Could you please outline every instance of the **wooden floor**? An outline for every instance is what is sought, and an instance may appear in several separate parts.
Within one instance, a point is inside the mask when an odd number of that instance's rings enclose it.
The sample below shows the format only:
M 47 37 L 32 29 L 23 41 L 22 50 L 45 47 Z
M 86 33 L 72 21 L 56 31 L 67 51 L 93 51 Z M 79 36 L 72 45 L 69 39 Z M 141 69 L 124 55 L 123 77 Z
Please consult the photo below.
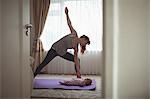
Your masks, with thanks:
M 31 99 L 100 99 L 101 97 L 101 76 L 93 75 L 82 75 L 82 78 L 88 78 L 95 79 L 96 81 L 96 90 L 92 91 L 86 90 L 65 90 L 59 89 L 61 90 L 57 89 L 58 90 L 52 89 L 33 89 Z M 63 78 L 65 80 L 73 78 L 77 78 L 76 77 L 75 75 L 54 75 L 40 74 L 42 75 L 38 75 L 35 79 L 39 79 L 43 78 L 42 79 Z

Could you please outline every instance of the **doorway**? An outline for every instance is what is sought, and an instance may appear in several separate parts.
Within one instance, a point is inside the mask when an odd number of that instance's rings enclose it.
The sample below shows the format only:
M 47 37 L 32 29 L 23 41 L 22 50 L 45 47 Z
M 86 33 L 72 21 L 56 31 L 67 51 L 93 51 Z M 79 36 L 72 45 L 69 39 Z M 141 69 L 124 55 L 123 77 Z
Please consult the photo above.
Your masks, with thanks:
M 81 59 L 82 63 L 81 72 L 83 76 L 82 77 L 84 78 L 89 77 L 93 79 L 96 79 L 97 85 L 96 84 L 97 89 L 94 91 L 73 91 L 74 95 L 72 96 L 69 96 L 72 94 L 68 94 L 72 91 L 65 91 L 61 90 L 57 91 L 48 89 L 49 90 L 33 90 L 32 98 L 33 97 L 45 97 L 50 98 L 48 97 L 52 96 L 56 98 L 64 97 L 75 98 L 79 97 L 82 98 L 87 97 L 85 94 L 85 96 L 82 94 L 87 93 L 92 93 L 88 96 L 91 97 L 90 95 L 96 94 L 96 97 L 102 97 L 102 76 L 104 63 L 103 56 L 103 43 L 102 39 L 103 35 L 103 1 L 101 0 L 71 0 L 73 1 L 67 0 L 51 0 L 50 9 L 50 13 L 48 14 L 47 21 L 49 18 L 50 22 L 46 21 L 44 30 L 40 38 L 43 43 L 44 51 L 43 59 L 45 57 L 52 44 L 61 37 L 65 35 L 65 34 L 70 32 L 67 26 L 65 17 L 63 16 L 64 12 L 64 8 L 67 4 L 68 9 L 69 7 L 72 14 L 71 17 L 73 21 L 73 24 L 79 33 L 86 33 L 84 34 L 90 33 L 88 34 L 90 37 L 94 37 L 92 38 L 93 42 L 89 45 L 93 45 L 90 47 L 86 49 L 88 50 L 89 48 L 89 53 L 88 51 L 83 55 L 78 55 Z M 58 57 L 54 59 L 42 70 L 42 74 L 38 75 L 35 79 L 46 79 L 59 78 L 70 79 L 75 77 L 74 66 L 69 66 L 71 65 L 75 65 L 72 63 L 64 60 L 59 57 Z M 94 18 L 94 23 L 93 21 L 89 22 L 90 26 L 87 25 L 87 26 L 84 25 L 86 21 L 90 21 L 89 17 L 82 17 L 82 15 L 78 15 L 77 12 L 79 12 L 79 10 L 81 14 L 84 14 L 87 16 L 98 16 L 96 17 L 92 17 L 91 20 L 93 20 Z M 93 14 L 85 13 L 81 12 L 88 9 L 84 7 L 86 6 L 87 8 L 90 1 L 90 5 L 89 9 L 91 9 L 91 4 L 93 4 L 91 12 L 93 12 Z M 33 36 L 31 35 L 31 47 L 32 49 L 32 44 L 34 39 L 32 38 Z M 96 4 L 98 4 L 98 2 L 101 4 L 96 6 L 99 8 L 95 8 Z M 68 51 L 71 53 L 74 51 L 70 50 Z M 65 93 L 64 96 L 59 93 Z M 59 33 L 59 35 L 53 35 L 57 33 Z M 78 6 L 79 4 L 81 7 L 80 9 Z M 48 27 L 51 26 L 55 26 L 51 28 Z M 96 30 L 94 26 L 98 26 L 97 27 Z M 93 30 L 90 30 L 90 28 L 94 28 Z M 44 42 L 48 43 L 47 46 Z M 98 10 L 94 10 L 92 9 L 100 9 Z M 98 15 L 97 12 L 101 12 Z M 78 92 L 78 96 L 74 96 L 77 94 Z M 98 33 L 96 34 L 91 34 L 93 33 Z M 51 38 L 49 42 L 48 39 Z M 88 27 L 89 30 L 87 30 L 87 27 Z M 57 24 L 55 23 L 59 23 L 59 25 Z M 96 23 L 93 25 L 91 24 Z M 72 7 L 75 6 L 75 8 Z M 94 40 L 97 39 L 97 41 Z M 43 95 L 40 94 L 43 93 Z M 88 15 L 85 14 L 90 14 Z M 45 27 L 47 26 L 48 28 Z M 58 94 L 60 95 L 55 95 Z

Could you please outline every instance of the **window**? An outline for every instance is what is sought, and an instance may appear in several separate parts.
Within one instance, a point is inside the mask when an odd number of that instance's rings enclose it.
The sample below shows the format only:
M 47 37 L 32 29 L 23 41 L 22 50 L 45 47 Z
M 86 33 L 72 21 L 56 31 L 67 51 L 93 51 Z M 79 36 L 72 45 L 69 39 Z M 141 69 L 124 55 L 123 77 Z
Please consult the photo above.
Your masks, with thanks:
M 102 49 L 102 34 L 103 30 L 102 23 L 102 0 L 52 0 L 51 3 L 47 18 L 43 32 L 40 38 L 42 40 L 43 44 L 43 46 L 46 51 L 50 49 L 53 43 L 58 40 L 62 37 L 70 33 L 69 27 L 68 27 L 64 9 L 66 8 L 64 7 L 68 7 L 70 19 L 74 28 L 77 32 L 79 37 L 84 34 L 88 36 L 90 39 L 91 43 L 87 48 L 88 51 L 101 51 Z

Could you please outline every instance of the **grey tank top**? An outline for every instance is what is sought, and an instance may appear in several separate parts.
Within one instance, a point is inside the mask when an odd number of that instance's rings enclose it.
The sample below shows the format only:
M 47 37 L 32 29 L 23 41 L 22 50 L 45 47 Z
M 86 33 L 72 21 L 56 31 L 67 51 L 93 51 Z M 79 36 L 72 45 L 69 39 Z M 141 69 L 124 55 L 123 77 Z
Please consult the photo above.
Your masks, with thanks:
M 73 38 L 78 37 L 74 34 L 69 34 L 63 37 L 59 40 L 55 42 L 52 46 L 52 50 L 53 48 L 59 55 L 63 56 L 65 53 L 66 55 L 67 49 L 72 49 L 73 47 L 72 43 L 73 39 Z

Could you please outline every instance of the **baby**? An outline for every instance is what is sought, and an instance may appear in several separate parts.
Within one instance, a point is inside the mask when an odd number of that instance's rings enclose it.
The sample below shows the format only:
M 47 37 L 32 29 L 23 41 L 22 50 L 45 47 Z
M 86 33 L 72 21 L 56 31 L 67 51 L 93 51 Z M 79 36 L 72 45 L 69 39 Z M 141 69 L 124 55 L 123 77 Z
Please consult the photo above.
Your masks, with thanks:
M 59 82 L 60 84 L 68 86 L 80 86 L 81 87 L 91 85 L 92 81 L 91 79 L 87 78 L 85 79 L 75 79 L 68 81 L 64 80 L 63 82 Z

